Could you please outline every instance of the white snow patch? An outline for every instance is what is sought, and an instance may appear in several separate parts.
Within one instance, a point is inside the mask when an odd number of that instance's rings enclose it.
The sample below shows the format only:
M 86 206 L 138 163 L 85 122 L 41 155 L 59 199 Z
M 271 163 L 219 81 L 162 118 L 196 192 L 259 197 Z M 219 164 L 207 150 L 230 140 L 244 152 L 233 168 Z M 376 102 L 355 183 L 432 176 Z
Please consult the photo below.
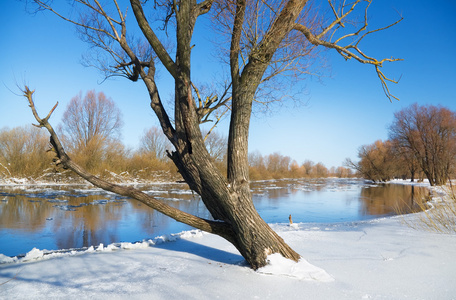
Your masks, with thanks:
M 32 250 L 28 252 L 22 260 L 22 261 L 26 262 L 27 261 L 38 260 L 44 257 L 44 253 L 43 251 L 36 248 L 33 248 Z
M 13 263 L 17 261 L 17 258 L 15 257 L 11 257 L 4 255 L 0 253 L 0 264 Z
M 174 190 L 170 190 L 169 193 L 180 194 L 186 194 L 190 195 L 195 194 L 192 190 L 184 189 L 172 189 Z
M 257 270 L 257 272 L 264 274 L 285 276 L 292 277 L 302 280 L 315 281 L 326 282 L 331 282 L 335 279 L 326 272 L 326 271 L 311 264 L 306 260 L 302 258 L 297 262 L 283 257 L 280 253 L 275 253 L 268 256 L 267 259 L 268 264 L 264 267 Z
M 103 251 L 104 250 L 104 246 L 103 243 L 100 243 L 96 250 L 97 251 Z
M 186 239 L 193 238 L 199 238 L 203 237 L 203 233 L 204 234 L 201 230 L 191 230 L 187 231 L 184 231 L 179 234 L 179 237 L 182 238 Z
M 299 229 L 299 227 L 298 223 L 291 223 L 290 225 L 289 223 L 289 227 L 296 229 Z
M 120 249 L 130 250 L 135 249 L 143 249 L 149 247 L 154 244 L 152 240 L 148 240 L 150 241 L 146 241 L 138 242 L 134 243 L 124 242 L 120 244 Z
M 144 249 L 159 244 L 170 242 L 174 242 L 180 239 L 185 239 L 200 238 L 204 236 L 203 232 L 195 229 L 195 230 L 184 231 L 179 233 L 159 236 L 154 238 L 133 243 L 127 242 L 115 243 L 104 246 L 103 242 L 96 246 L 91 246 L 86 249 L 80 249 L 72 250 L 73 249 L 64 250 L 66 249 L 54 251 L 42 250 L 34 248 L 22 257 L 12 257 L 6 256 L 0 253 L 0 264 L 23 263 L 33 261 L 44 260 L 57 257 L 81 255 L 85 253 L 104 252 L 109 252 L 121 250 L 127 250 Z

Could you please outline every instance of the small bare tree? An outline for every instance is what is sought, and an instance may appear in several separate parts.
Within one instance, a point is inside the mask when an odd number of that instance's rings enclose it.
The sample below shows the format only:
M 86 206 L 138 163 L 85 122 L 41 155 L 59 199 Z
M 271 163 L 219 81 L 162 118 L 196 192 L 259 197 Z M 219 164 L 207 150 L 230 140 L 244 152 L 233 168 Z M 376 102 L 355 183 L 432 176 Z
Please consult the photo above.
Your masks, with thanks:
M 309 177 L 312 176 L 312 172 L 314 168 L 315 164 L 314 162 L 310 160 L 306 160 L 302 165 L 302 166 L 304 169 L 305 174 Z
M 221 134 L 217 131 L 210 131 L 212 132 L 206 134 L 205 137 L 205 144 L 211 157 L 216 161 L 218 162 L 222 162 L 226 160 L 227 142 L 227 138 Z
M 393 98 L 387 87 L 389 80 L 381 70 L 383 63 L 398 60 L 393 58 L 375 59 L 362 52 L 360 44 L 369 34 L 388 28 L 398 22 L 383 28 L 368 30 L 367 9 L 372 1 L 357 0 L 352 3 L 327 1 L 332 14 L 318 13 L 319 8 L 311 8 L 309 0 L 274 0 L 270 1 L 240 0 L 164 0 L 150 1 L 130 0 L 130 7 L 121 7 L 120 1 L 113 0 L 110 4 L 103 5 L 97 0 L 74 0 L 72 9 L 78 11 L 79 20 L 57 11 L 46 1 L 35 0 L 41 9 L 52 11 L 62 18 L 77 25 L 83 38 L 95 48 L 106 54 L 103 59 L 95 59 L 92 64 L 113 75 L 122 75 L 134 81 L 141 79 L 150 96 L 150 104 L 158 119 L 164 133 L 175 149 L 168 154 L 192 190 L 199 194 L 215 221 L 198 218 L 168 206 L 150 196 L 132 188 L 119 186 L 103 181 L 84 170 L 70 159 L 48 121 L 50 115 L 41 119 L 35 111 L 31 92 L 27 87 L 24 92 L 39 124 L 51 133 L 53 145 L 61 163 L 92 183 L 103 188 L 138 200 L 175 219 L 205 231 L 220 235 L 233 244 L 254 269 L 265 266 L 268 254 L 279 253 L 285 257 L 296 261 L 301 257 L 279 237 L 261 218 L 253 205 L 249 183 L 248 144 L 249 128 L 253 102 L 281 98 L 277 90 L 265 89 L 265 85 L 279 75 L 308 74 L 306 57 L 314 50 L 327 48 L 336 50 L 344 59 L 354 59 L 362 63 L 374 66 L 388 97 Z M 197 20 L 209 12 L 213 12 L 220 25 L 227 38 L 225 61 L 229 63 L 231 82 L 216 96 L 203 98 L 198 96 L 192 81 L 191 65 L 192 37 Z M 230 122 L 227 153 L 227 175 L 223 174 L 217 169 L 205 145 L 200 126 L 216 110 L 227 105 L 230 100 Z M 174 80 L 174 118 L 170 117 L 162 101 L 155 82 L 156 63 L 160 63 Z M 159 37 L 147 17 L 152 12 L 162 13 L 165 29 L 174 34 L 175 49 L 172 53 L 165 46 L 165 41 Z M 350 15 L 357 8 L 364 12 L 365 17 L 359 26 L 352 27 L 352 32 L 337 36 L 338 30 L 346 27 Z M 126 11 L 132 11 L 145 41 L 135 44 Z
M 97 140 L 104 142 L 111 140 L 117 140 L 120 136 L 120 131 L 123 125 L 121 113 L 113 100 L 109 98 L 102 92 L 97 93 L 93 90 L 86 92 L 84 97 L 80 94 L 72 98 L 63 115 L 61 128 L 66 140 L 68 141 L 68 148 L 76 151 L 88 146 L 92 141 Z
M 46 146 L 49 140 L 46 134 L 29 125 L 30 126 L 11 128 L 13 129 L 4 128 L 0 130 L 0 176 L 5 177 L 36 176 L 41 174 L 44 169 L 49 168 L 52 157 L 46 155 Z
M 141 139 L 140 151 L 143 152 L 150 153 L 156 158 L 160 160 L 164 160 L 167 156 L 166 155 L 166 150 L 171 148 L 172 146 L 168 139 L 164 136 L 162 131 L 160 128 L 153 126 L 145 131 Z
M 109 98 L 102 92 L 97 93 L 93 90 L 87 92 L 83 98 L 81 94 L 72 98 L 63 115 L 61 127 L 62 134 L 62 140 L 66 146 L 69 152 L 73 154 L 78 162 L 83 166 L 92 170 L 101 163 L 104 156 L 110 145 L 114 145 L 119 139 L 122 126 L 122 116 L 120 111 L 113 100 Z

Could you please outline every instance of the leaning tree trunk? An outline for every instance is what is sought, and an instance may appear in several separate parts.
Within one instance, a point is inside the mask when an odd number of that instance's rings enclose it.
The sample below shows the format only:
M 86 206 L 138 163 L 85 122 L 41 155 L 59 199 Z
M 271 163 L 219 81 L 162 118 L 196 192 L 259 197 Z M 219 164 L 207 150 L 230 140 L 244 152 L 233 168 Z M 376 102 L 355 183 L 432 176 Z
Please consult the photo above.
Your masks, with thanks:
M 230 127 L 228 156 L 229 156 L 228 176 L 222 175 L 215 166 L 207 150 L 199 127 L 201 122 L 192 93 L 190 70 L 191 40 L 196 18 L 207 11 L 210 2 L 205 1 L 199 4 L 195 0 L 181 1 L 172 9 L 175 15 L 177 40 L 175 61 L 173 62 L 147 23 L 139 0 L 130 0 L 138 24 L 160 60 L 175 80 L 174 126 L 171 122 L 161 102 L 154 79 L 155 69 L 153 60 L 147 63 L 141 62 L 127 45 L 124 33 L 118 42 L 130 58 L 149 91 L 151 106 L 158 118 L 165 134 L 176 149 L 169 155 L 192 190 L 199 194 L 214 220 L 206 220 L 175 209 L 134 188 L 121 186 L 110 183 L 89 173 L 72 161 L 66 153 L 55 132 L 48 120 L 57 104 L 45 118 L 39 118 L 32 99 L 33 92 L 26 87 L 24 91 L 39 127 L 45 127 L 51 135 L 52 148 L 56 153 L 56 163 L 72 170 L 80 176 L 95 185 L 109 191 L 135 199 L 178 221 L 202 230 L 219 235 L 232 243 L 254 270 L 267 264 L 267 255 L 274 253 L 280 253 L 285 257 L 296 261 L 301 257 L 287 245 L 265 222 L 259 215 L 253 204 L 250 192 L 248 170 L 248 134 L 252 103 L 256 89 L 273 54 L 284 37 L 291 29 L 306 0 L 290 0 L 284 9 L 284 17 L 279 17 L 263 41 L 264 45 L 253 61 L 248 63 L 239 76 L 239 69 L 233 71 L 232 119 Z M 126 30 L 123 23 L 122 31 Z
M 190 93 L 187 78 L 176 80 L 176 119 L 176 135 L 180 137 L 175 144 L 176 150 L 170 155 L 182 176 L 192 189 L 200 195 L 204 203 L 214 219 L 222 221 L 230 228 L 231 236 L 222 236 L 232 243 L 251 266 L 256 269 L 267 264 L 267 255 L 274 253 L 279 253 L 287 258 L 297 261 L 301 257 L 287 245 L 281 237 L 277 235 L 259 215 L 253 204 L 250 191 L 248 171 L 248 147 L 247 142 L 251 103 L 247 107 L 238 107 L 233 103 L 231 124 L 237 124 L 230 132 L 229 152 L 233 154 L 229 164 L 228 178 L 222 175 L 215 166 L 204 144 L 195 110 L 192 106 L 194 101 L 188 101 Z M 248 101 L 239 101 L 241 106 Z
M 282 238 L 275 232 L 268 225 L 259 215 L 253 204 L 249 187 L 247 180 L 239 185 L 231 184 L 214 168 L 209 167 L 212 163 L 209 156 L 206 156 L 205 150 L 201 149 L 193 139 L 193 153 L 189 155 L 187 150 L 180 152 L 173 152 L 172 158 L 180 168 L 181 172 L 186 180 L 201 196 L 202 200 L 210 212 L 214 219 L 222 221 L 228 225 L 231 234 L 223 237 L 233 244 L 254 270 L 267 264 L 267 255 L 274 253 L 279 253 L 283 256 L 295 261 L 299 260 L 300 256 L 286 244 Z M 190 172 L 187 170 L 195 170 L 195 172 Z
M 264 266 L 267 262 L 267 256 L 273 253 L 278 253 L 287 258 L 297 261 L 300 257 L 295 251 L 288 246 L 280 236 L 270 228 L 268 224 L 260 217 L 251 200 L 250 193 L 246 194 L 240 190 L 231 195 L 229 216 L 235 237 L 236 244 L 235 245 L 241 254 L 254 269 Z

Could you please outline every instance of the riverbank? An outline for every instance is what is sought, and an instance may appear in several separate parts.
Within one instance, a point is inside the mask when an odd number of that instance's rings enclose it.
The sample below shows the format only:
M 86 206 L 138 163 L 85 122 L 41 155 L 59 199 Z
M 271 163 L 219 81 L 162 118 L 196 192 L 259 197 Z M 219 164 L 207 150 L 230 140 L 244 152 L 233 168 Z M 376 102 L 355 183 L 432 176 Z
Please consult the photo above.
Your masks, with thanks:
M 420 224 L 424 213 L 355 222 L 319 224 L 315 223 L 270 224 L 305 260 L 297 264 L 271 256 L 271 264 L 265 269 L 254 272 L 249 268 L 233 246 L 219 237 L 194 230 L 172 235 L 163 236 L 138 243 L 118 243 L 93 247 L 83 251 L 49 251 L 34 249 L 23 257 L 15 258 L 0 255 L 0 299 L 75 299 L 100 297 L 114 299 L 172 299 L 176 298 L 195 299 L 404 299 L 455 299 L 456 289 L 454 282 L 456 275 L 456 262 L 452 259 L 456 254 L 456 234 L 439 234 L 428 231 L 417 225 L 413 230 L 409 225 Z M 395 184 L 409 184 L 397 180 Z
M 44 257 L 37 251 L 29 254 L 29 261 L 4 264 L 0 265 L 0 289 L 0 298 L 11 299 L 50 299 L 54 298 L 77 299 L 85 298 L 174 299 L 178 298 L 195 299 L 321 299 L 454 299 L 456 270 L 456 235 L 438 234 L 422 230 L 415 230 L 404 224 L 404 218 L 409 222 L 419 221 L 419 214 L 351 223 L 333 224 L 271 224 L 274 229 L 315 268 L 305 264 L 290 264 L 286 262 L 273 260 L 270 269 L 256 272 L 250 269 L 232 245 L 217 236 L 194 231 L 180 235 L 159 239 L 155 243 L 147 242 L 121 247 L 100 247 L 78 254 L 69 253 Z

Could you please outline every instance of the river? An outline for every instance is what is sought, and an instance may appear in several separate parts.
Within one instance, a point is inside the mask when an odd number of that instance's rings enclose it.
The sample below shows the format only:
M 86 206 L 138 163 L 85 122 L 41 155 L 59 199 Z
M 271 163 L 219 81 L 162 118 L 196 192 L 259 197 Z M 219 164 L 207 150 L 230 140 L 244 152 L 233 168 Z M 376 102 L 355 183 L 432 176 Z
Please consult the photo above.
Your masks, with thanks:
M 173 220 L 136 201 L 123 197 L 86 185 L 37 185 L 35 186 L 0 186 L 0 253 L 9 256 L 24 254 L 34 248 L 51 250 L 81 248 L 117 242 L 135 242 L 161 235 L 180 232 L 192 228 Z M 287 223 L 290 213 L 294 222 L 321 223 L 350 222 L 382 217 L 394 214 L 399 210 L 407 213 L 412 212 L 417 202 L 429 192 L 426 188 L 407 185 L 394 184 L 376 185 L 360 179 L 331 179 L 291 179 L 260 181 L 251 183 L 254 204 L 262 217 L 269 223 Z M 199 197 L 191 192 L 184 183 L 161 183 L 136 186 L 143 191 L 172 206 L 204 218 L 210 218 L 209 214 Z

